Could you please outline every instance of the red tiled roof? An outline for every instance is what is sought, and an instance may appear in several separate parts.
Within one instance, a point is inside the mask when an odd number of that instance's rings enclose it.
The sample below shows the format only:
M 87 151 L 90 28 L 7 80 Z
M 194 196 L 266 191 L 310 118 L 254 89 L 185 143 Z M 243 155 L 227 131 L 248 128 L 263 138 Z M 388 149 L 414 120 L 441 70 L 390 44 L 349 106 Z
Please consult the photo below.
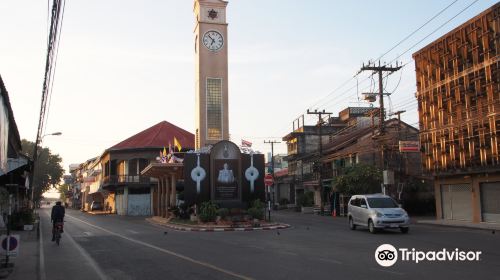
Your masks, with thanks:
M 174 146 L 174 136 L 180 143 L 183 150 L 187 148 L 194 148 L 194 134 L 191 133 L 166 121 L 163 121 L 115 145 L 108 149 L 109 150 L 131 149 L 136 148 L 149 148 L 168 147 L 169 141 Z

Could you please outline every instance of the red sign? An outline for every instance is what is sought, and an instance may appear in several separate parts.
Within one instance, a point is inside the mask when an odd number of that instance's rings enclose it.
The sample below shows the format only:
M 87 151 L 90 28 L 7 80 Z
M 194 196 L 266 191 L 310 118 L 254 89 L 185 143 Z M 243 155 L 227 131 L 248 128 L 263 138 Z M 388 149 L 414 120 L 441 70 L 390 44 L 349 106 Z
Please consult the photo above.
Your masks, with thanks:
M 420 152 L 420 145 L 419 141 L 399 141 L 399 148 L 400 152 Z
M 270 186 L 273 185 L 274 181 L 272 175 L 268 174 L 264 177 L 264 182 L 266 186 Z

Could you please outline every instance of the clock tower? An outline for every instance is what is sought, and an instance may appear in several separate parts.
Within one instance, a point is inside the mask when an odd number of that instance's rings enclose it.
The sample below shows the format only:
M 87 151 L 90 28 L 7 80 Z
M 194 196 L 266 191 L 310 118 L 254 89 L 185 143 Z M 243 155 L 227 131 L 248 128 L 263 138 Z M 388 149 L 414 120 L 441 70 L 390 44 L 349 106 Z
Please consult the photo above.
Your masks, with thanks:
M 228 2 L 221 0 L 195 0 L 194 7 L 194 12 L 196 19 L 194 31 L 195 38 L 194 47 L 195 51 L 196 123 L 196 136 L 195 143 L 196 149 L 214 144 L 220 141 L 229 139 L 228 116 L 228 53 L 227 49 L 228 45 L 227 34 L 226 9 Z

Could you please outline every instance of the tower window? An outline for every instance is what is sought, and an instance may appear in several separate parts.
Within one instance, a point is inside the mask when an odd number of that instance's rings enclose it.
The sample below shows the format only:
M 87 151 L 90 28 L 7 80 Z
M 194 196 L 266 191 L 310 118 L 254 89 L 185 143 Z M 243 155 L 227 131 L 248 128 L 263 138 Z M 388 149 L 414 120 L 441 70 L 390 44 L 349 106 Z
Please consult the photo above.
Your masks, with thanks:
M 207 92 L 207 138 L 210 140 L 222 140 L 222 119 L 223 115 L 222 106 L 222 79 L 212 78 L 207 78 L 207 84 L 206 88 Z

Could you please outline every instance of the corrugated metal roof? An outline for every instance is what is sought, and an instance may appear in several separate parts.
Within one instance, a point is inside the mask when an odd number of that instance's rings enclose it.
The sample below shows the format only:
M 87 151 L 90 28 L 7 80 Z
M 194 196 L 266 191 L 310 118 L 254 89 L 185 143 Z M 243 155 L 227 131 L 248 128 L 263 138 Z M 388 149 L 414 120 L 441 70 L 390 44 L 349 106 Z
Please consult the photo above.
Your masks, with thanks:
M 135 149 L 133 148 L 149 148 L 168 147 L 169 143 L 174 144 L 174 136 L 179 141 L 183 149 L 187 148 L 191 149 L 194 148 L 194 143 L 195 135 L 166 121 L 163 121 L 159 123 L 115 145 L 107 150 Z

